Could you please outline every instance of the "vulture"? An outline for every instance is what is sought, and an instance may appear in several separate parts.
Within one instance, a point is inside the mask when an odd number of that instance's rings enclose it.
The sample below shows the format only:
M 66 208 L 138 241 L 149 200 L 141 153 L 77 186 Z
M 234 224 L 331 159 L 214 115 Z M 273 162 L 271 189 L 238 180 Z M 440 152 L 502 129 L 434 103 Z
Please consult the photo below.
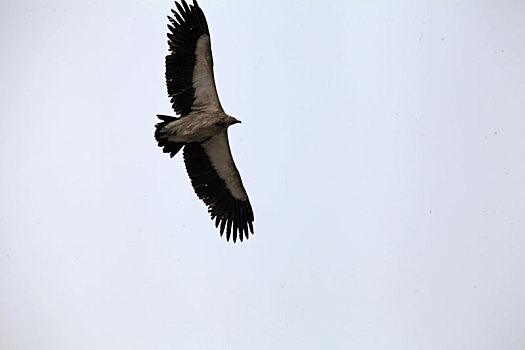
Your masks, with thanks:
M 215 86 L 209 28 L 204 14 L 196 0 L 190 6 L 183 0 L 175 3 L 177 10 L 171 10 L 173 17 L 169 16 L 168 35 L 169 54 L 165 59 L 165 75 L 168 94 L 173 108 L 178 117 L 162 115 L 156 115 L 161 121 L 155 125 L 155 139 L 164 152 L 173 157 L 182 149 L 185 166 L 195 193 L 206 204 L 212 219 L 219 230 L 222 237 L 225 232 L 227 241 L 232 237 L 234 242 L 249 238 L 249 233 L 253 234 L 253 226 L 254 216 L 249 199 L 231 153 L 228 138 L 228 129 L 231 125 L 242 122 L 225 113 L 221 105 Z

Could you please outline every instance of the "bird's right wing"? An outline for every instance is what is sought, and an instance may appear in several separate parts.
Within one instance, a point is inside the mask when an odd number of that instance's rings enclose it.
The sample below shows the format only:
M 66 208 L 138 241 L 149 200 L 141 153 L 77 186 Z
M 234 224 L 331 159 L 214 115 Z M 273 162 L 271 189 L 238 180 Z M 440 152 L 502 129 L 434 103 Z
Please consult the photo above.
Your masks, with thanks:
M 220 227 L 221 237 L 226 227 L 226 237 L 228 241 L 232 232 L 234 243 L 238 235 L 241 241 L 249 236 L 249 231 L 253 233 L 253 225 L 254 217 L 251 205 L 244 187 L 239 173 L 235 165 L 231 154 L 226 130 L 225 132 L 214 136 L 204 143 L 188 143 L 184 148 L 184 158 L 187 171 L 194 189 L 199 198 L 204 201 L 207 206 L 212 218 L 216 220 L 215 225 Z
M 182 5 L 176 2 L 177 11 L 172 10 L 173 17 L 168 16 L 171 25 L 169 25 L 168 42 L 171 54 L 166 57 L 166 79 L 168 92 L 175 112 L 183 117 L 194 111 L 222 111 L 215 84 L 213 70 L 213 62 L 208 25 L 203 12 L 195 0 L 190 6 L 183 0 Z

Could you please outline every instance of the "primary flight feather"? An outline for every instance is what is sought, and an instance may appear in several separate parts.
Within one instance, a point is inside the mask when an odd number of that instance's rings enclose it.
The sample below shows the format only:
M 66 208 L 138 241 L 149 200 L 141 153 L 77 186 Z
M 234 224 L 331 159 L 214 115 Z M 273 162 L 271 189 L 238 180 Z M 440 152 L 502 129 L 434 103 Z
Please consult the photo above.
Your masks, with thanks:
M 174 110 L 180 117 L 157 115 L 161 122 L 156 124 L 155 138 L 163 151 L 173 157 L 183 148 L 185 165 L 193 187 L 197 195 L 207 206 L 216 227 L 220 227 L 220 234 L 226 233 L 226 239 L 248 239 L 253 230 L 254 215 L 249 199 L 231 154 L 228 138 L 228 127 L 240 121 L 224 112 L 220 103 L 215 86 L 209 29 L 203 12 L 195 0 L 190 6 L 184 1 L 175 3 L 178 10 L 172 10 L 173 17 L 168 16 L 169 22 L 168 42 L 170 53 L 166 58 L 166 79 L 168 93 Z

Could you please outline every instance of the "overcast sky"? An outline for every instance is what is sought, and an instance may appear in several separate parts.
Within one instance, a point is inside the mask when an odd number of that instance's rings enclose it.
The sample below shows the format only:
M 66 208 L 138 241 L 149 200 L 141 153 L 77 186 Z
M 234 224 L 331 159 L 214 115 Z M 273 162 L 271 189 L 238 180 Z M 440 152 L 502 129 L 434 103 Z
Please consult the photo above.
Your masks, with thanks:
M 0 349 L 525 349 L 525 5 L 524 1 L 228 1 L 200 0 L 210 27 L 218 91 L 225 111 L 244 122 L 229 129 L 232 151 L 255 211 L 255 235 L 245 242 L 234 244 L 219 236 L 204 206 L 193 192 L 180 155 L 172 159 L 160 151 L 153 138 L 155 114 L 173 114 L 165 88 L 166 23 L 172 1 L 5 1 L 0 8 Z

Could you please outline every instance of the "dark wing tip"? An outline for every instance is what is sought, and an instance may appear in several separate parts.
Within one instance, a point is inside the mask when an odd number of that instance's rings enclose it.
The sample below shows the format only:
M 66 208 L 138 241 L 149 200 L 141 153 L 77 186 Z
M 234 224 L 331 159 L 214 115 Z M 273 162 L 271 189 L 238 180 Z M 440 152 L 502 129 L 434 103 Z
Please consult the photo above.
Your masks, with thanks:
M 217 227 L 220 223 L 220 227 L 221 237 L 225 231 L 227 242 L 232 238 L 235 244 L 238 238 L 241 242 L 245 239 L 249 239 L 250 233 L 254 235 L 253 222 L 253 213 L 249 200 L 243 201 L 232 198 L 225 200 L 231 201 L 228 210 L 217 209 L 213 206 L 208 207 L 212 220 L 215 219 L 215 224 Z
M 185 0 L 179 2 L 175 1 L 176 10 L 172 8 L 171 12 L 175 18 L 168 16 L 169 21 L 173 24 L 173 29 L 169 28 L 172 34 L 179 33 L 187 36 L 191 34 L 192 39 L 198 38 L 202 34 L 209 34 L 209 31 L 206 18 L 202 10 L 195 0 L 192 5 L 188 5 Z

